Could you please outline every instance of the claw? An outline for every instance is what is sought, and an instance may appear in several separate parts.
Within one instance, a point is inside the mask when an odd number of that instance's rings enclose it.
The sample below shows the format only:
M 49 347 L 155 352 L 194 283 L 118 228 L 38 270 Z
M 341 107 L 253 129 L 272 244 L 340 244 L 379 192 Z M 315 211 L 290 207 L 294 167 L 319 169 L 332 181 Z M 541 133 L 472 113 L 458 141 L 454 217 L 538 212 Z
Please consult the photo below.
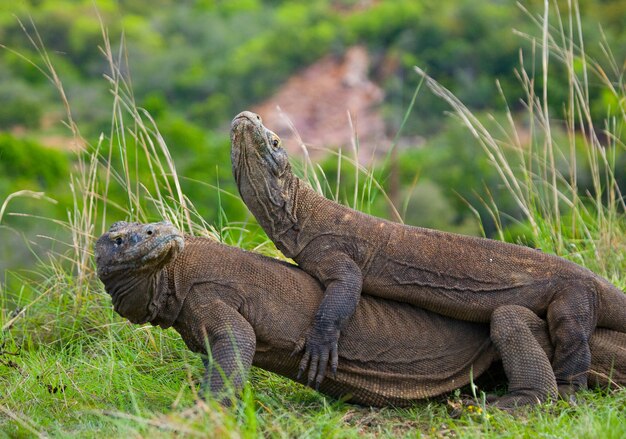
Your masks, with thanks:
M 317 375 L 315 380 L 316 384 L 316 388 L 318 388 L 325 376 L 328 363 L 329 353 L 325 350 L 323 350 L 320 356 L 318 370 Z
M 336 379 L 337 374 L 338 362 L 338 349 L 337 344 L 334 344 L 332 349 L 331 352 L 331 372 L 334 378 Z
M 323 381 L 323 376 L 320 378 L 319 374 L 315 381 L 315 390 L 318 391 L 322 381 Z
M 311 362 L 309 366 L 309 372 L 308 377 L 307 386 L 312 387 L 314 387 L 312 385 L 315 380 L 317 373 L 319 361 L 317 353 L 312 356 Z
M 304 349 L 304 353 L 300 362 L 296 379 L 300 381 L 308 367 L 307 382 L 307 386 L 314 388 L 318 390 L 325 376 L 330 363 L 330 371 L 336 380 L 338 363 L 338 351 L 337 340 L 332 337 L 310 335 L 298 341 L 292 355 Z M 337 331 L 337 338 L 340 333 Z
M 298 372 L 296 380 L 300 380 L 309 363 L 310 353 L 307 351 L 305 351 L 300 363 Z

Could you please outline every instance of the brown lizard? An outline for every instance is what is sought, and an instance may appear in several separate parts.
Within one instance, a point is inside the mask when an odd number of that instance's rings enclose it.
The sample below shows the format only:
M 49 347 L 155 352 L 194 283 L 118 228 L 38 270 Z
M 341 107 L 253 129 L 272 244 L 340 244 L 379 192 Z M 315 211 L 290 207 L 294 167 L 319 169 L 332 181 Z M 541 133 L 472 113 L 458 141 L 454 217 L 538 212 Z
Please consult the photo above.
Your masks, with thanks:
M 302 339 L 301 347 L 305 349 L 300 368 L 302 373 L 309 367 L 309 383 L 322 381 L 329 363 L 333 374 L 337 367 L 339 334 L 356 308 L 361 293 L 412 304 L 457 319 L 485 323 L 491 321 L 496 310 L 503 305 L 521 305 L 547 320 L 550 337 L 555 349 L 552 365 L 561 395 L 566 396 L 587 385 L 587 371 L 591 359 L 589 339 L 596 326 L 626 331 L 626 294 L 589 270 L 562 258 L 525 247 L 483 238 L 472 237 L 394 223 L 353 210 L 325 198 L 293 174 L 285 151 L 278 136 L 265 127 L 257 114 L 245 111 L 236 116 L 231 127 L 231 156 L 233 173 L 243 200 L 271 239 L 286 256 L 295 260 L 301 268 L 318 279 L 327 289 L 312 326 Z M 403 333 L 405 337 L 421 337 L 419 332 Z
M 169 223 L 146 224 L 118 222 L 99 238 L 95 247 L 97 272 L 113 302 L 115 311 L 135 324 L 147 322 L 164 328 L 173 326 L 191 350 L 206 354 L 205 388 L 218 398 L 225 398 L 225 377 L 239 390 L 251 364 L 296 380 L 300 360 L 290 355 L 302 334 L 311 324 L 324 293 L 320 283 L 294 265 L 225 245 L 208 238 L 185 236 Z M 518 306 L 501 307 L 491 322 L 492 343 L 489 325 L 456 320 L 402 303 L 364 296 L 345 325 L 339 345 L 340 362 L 335 376 L 325 379 L 318 389 L 325 394 L 366 405 L 407 405 L 416 400 L 441 394 L 463 386 L 481 374 L 500 357 L 510 382 L 508 395 L 497 401 L 498 407 L 509 408 L 517 404 L 543 401 L 556 395 L 556 383 L 549 361 L 552 350 L 545 323 L 531 312 Z M 597 329 L 591 338 L 593 376 L 605 385 L 610 374 L 614 383 L 626 383 L 626 333 Z

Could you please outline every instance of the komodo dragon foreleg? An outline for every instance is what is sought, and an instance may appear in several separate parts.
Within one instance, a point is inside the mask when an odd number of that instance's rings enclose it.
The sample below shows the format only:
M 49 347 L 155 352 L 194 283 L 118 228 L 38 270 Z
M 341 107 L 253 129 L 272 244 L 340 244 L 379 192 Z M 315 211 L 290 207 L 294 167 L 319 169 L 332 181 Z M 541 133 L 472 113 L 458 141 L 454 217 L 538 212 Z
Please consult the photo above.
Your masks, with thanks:
M 209 303 L 198 299 L 198 305 L 196 309 L 201 317 L 198 323 L 203 329 L 204 344 L 208 355 L 202 359 L 205 369 L 204 377 L 201 386 L 201 396 L 207 393 L 215 397 L 224 404 L 230 403 L 238 390 L 242 388 L 248 372 L 251 367 L 256 345 L 255 333 L 251 326 L 235 309 L 221 301 L 216 300 Z M 197 297 L 191 296 L 187 300 L 194 301 Z
M 354 261 L 344 254 L 332 253 L 314 269 L 327 289 L 315 316 L 314 325 L 296 347 L 296 352 L 306 347 L 305 352 L 300 363 L 298 379 L 309 366 L 308 381 L 310 387 L 314 382 L 317 389 L 325 375 L 327 365 L 330 361 L 332 375 L 336 374 L 338 363 L 338 354 L 337 349 L 340 332 L 344 327 L 348 319 L 352 316 L 360 298 L 362 279 L 361 273 Z

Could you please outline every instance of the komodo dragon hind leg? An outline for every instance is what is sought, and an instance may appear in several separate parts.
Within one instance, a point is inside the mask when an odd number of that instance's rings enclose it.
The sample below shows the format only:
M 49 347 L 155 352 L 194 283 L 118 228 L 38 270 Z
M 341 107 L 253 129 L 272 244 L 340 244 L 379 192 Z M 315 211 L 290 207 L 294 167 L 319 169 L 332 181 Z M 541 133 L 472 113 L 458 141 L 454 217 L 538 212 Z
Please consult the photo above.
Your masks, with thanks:
M 505 372 L 509 381 L 509 393 L 495 400 L 492 405 L 505 410 L 511 410 L 518 406 L 541 403 L 556 397 L 558 392 L 556 379 L 548 355 L 542 346 L 549 348 L 550 344 L 547 338 L 545 323 L 529 309 L 515 305 L 508 305 L 497 308 L 492 314 L 490 334 L 493 342 L 500 354 Z M 545 340 L 536 338 L 536 334 L 544 334 Z
M 587 388 L 587 374 L 591 361 L 591 355 L 589 341 L 597 322 L 598 301 L 596 288 L 590 281 L 570 280 L 561 286 L 560 291 L 555 296 L 548 307 L 546 319 L 548 323 L 550 337 L 554 348 L 554 355 L 552 361 L 552 367 L 557 380 L 559 395 L 566 400 L 573 400 L 573 396 L 576 391 Z

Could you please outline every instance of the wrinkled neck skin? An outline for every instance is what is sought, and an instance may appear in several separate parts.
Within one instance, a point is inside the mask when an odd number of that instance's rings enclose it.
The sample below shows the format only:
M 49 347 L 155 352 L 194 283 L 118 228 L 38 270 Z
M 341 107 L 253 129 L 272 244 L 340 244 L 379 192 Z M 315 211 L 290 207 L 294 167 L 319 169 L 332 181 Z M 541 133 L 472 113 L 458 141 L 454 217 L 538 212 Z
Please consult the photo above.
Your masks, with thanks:
M 107 293 L 111 295 L 115 311 L 132 322 L 138 324 L 149 322 L 159 324 L 159 313 L 163 308 L 167 299 L 168 293 L 167 271 L 163 269 L 156 270 L 139 270 L 133 271 L 123 270 L 112 273 L 103 280 Z
M 279 137 L 270 130 L 263 126 L 260 116 L 247 110 L 238 114 L 233 120 L 231 127 L 231 157 L 233 173 L 243 200 L 271 239 L 286 256 L 293 258 L 301 252 L 306 244 L 300 232 L 300 225 L 307 222 L 308 217 L 313 214 L 313 207 L 321 197 L 293 174 L 286 151 L 282 148 Z
M 298 242 L 299 227 L 298 223 L 304 219 L 300 217 L 305 214 L 298 211 L 301 192 L 304 188 L 303 182 L 292 173 L 291 168 L 288 161 L 279 175 L 275 175 L 273 171 L 267 167 L 253 163 L 245 157 L 241 157 L 240 166 L 234 172 L 240 194 L 242 198 L 261 226 L 282 252 L 288 257 L 294 257 L 302 250 Z M 246 151 L 244 147 L 242 154 Z

